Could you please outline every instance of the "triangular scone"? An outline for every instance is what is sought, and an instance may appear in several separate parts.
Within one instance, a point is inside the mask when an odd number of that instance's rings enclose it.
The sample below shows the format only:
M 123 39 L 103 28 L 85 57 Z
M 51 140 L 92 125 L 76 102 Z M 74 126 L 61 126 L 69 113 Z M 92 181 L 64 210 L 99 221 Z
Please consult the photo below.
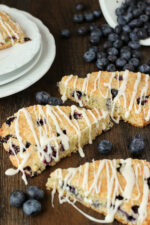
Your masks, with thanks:
M 101 71 L 99 72 L 95 72 L 88 74 L 86 78 L 78 78 L 78 76 L 74 76 L 72 75 L 68 76 L 64 76 L 58 85 L 59 85 L 60 94 L 61 94 L 64 101 L 68 98 L 80 104 L 80 106 L 86 106 L 92 108 L 97 107 L 95 108 L 103 109 L 109 111 L 113 120 L 118 123 L 120 119 L 128 122 L 137 127 L 142 127 L 150 123 L 150 76 L 145 74 L 129 72 L 130 71 L 120 72 L 113 72 Z
M 31 40 L 29 38 L 25 37 L 25 35 L 20 26 L 15 22 L 13 20 L 10 16 L 10 15 L 3 11 L 0 11 L 0 50 L 3 49 L 10 47 L 17 43 L 22 43 L 26 41 Z
M 142 160 L 123 159 L 117 160 L 104 160 L 94 161 L 90 163 L 86 163 L 78 168 L 60 169 L 55 170 L 50 176 L 46 185 L 48 190 L 52 189 L 52 200 L 55 192 L 57 190 L 59 194 L 59 199 L 61 203 L 66 201 L 72 204 L 76 209 L 76 205 L 72 202 L 70 200 L 78 201 L 84 205 L 91 208 L 96 211 L 105 215 L 105 219 L 98 222 L 106 222 L 111 223 L 116 219 L 122 223 L 130 225 L 150 225 L 150 163 Z
M 95 109 L 91 110 L 82 109 L 75 106 L 68 107 L 62 106 L 52 106 L 48 105 L 44 106 L 37 105 L 21 109 L 15 114 L 11 117 L 9 117 L 0 130 L 1 142 L 3 143 L 5 150 L 9 153 L 9 157 L 13 165 L 18 168 L 19 171 L 25 172 L 32 176 L 41 173 L 46 167 L 48 165 L 52 166 L 56 164 L 60 159 L 69 155 L 73 152 L 79 151 L 82 157 L 84 155 L 82 148 L 85 144 L 92 143 L 92 141 L 97 135 L 101 134 L 103 130 L 108 130 L 112 125 L 110 118 L 107 112 L 100 110 Z

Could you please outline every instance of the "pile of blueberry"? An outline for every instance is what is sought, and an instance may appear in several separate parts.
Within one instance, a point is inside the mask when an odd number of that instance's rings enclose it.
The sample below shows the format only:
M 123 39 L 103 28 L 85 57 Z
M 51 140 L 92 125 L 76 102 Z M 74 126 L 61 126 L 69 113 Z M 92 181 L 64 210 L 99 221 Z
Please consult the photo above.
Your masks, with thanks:
M 142 154 L 145 148 L 145 139 L 143 135 L 137 134 L 139 135 L 135 135 L 132 139 L 129 145 L 129 146 L 128 150 L 132 157 L 141 157 Z M 103 140 L 99 142 L 98 147 L 98 151 L 102 154 L 108 154 L 112 152 L 113 147 L 112 143 L 108 140 Z
M 47 104 L 55 106 L 58 105 L 62 105 L 62 103 L 61 99 L 51 96 L 50 95 L 50 94 L 44 91 L 39 91 L 41 92 L 37 92 L 35 97 L 38 104 L 45 105 Z
M 10 201 L 10 205 L 18 208 L 21 207 L 22 207 L 23 211 L 26 215 L 36 215 L 40 213 L 42 209 L 42 206 L 39 200 L 42 200 L 44 196 L 44 194 L 43 190 L 42 190 L 36 186 L 29 186 L 26 191 L 26 193 L 20 190 L 17 190 L 11 193 L 9 200 Z
M 150 2 L 147 0 L 139 1 L 141 0 L 125 0 L 121 7 L 116 9 L 116 12 L 118 24 L 113 30 L 109 25 L 105 24 L 99 26 L 95 23 L 90 23 L 90 25 L 80 26 L 77 30 L 77 35 L 83 36 L 89 34 L 89 42 L 92 46 L 84 53 L 83 57 L 86 62 L 96 62 L 96 65 L 99 70 L 106 70 L 112 72 L 118 70 L 125 70 L 127 69 L 135 72 L 139 71 L 143 73 L 150 73 L 150 61 L 146 64 L 142 64 L 141 60 L 142 56 L 139 50 L 141 46 L 139 40 L 144 39 L 150 36 Z M 101 10 L 94 10 L 93 12 L 87 13 L 83 13 L 74 14 L 73 18 L 73 22 L 79 23 L 88 22 L 92 22 L 97 19 L 99 19 L 102 15 Z M 61 30 L 61 36 L 66 38 L 70 37 L 70 30 Z M 82 12 L 85 8 L 85 5 L 81 3 L 76 5 L 76 10 L 81 10 Z M 99 45 L 101 41 L 105 41 L 102 46 L 102 50 L 99 50 Z

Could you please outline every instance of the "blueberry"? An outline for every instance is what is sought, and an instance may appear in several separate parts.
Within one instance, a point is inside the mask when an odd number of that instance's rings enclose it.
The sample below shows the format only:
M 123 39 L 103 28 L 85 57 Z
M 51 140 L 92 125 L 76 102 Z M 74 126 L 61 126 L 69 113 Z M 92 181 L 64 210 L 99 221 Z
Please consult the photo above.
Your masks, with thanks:
M 109 25 L 105 24 L 104 23 L 101 27 L 103 35 L 106 36 L 108 36 L 111 32 L 112 34 L 112 29 Z
M 107 57 L 107 53 L 102 51 L 97 53 L 97 57 L 98 59 L 105 58 Z
M 93 35 L 89 37 L 89 42 L 92 44 L 96 45 L 100 43 L 100 36 L 96 35 Z
M 128 44 L 130 48 L 131 46 L 131 48 L 136 50 L 140 48 L 140 45 L 138 41 L 130 41 Z
M 134 67 L 138 67 L 140 62 L 138 58 L 131 58 L 129 62 L 130 65 L 131 63 Z
M 143 1 L 138 1 L 137 3 L 137 7 L 142 10 L 146 9 L 146 3 Z
M 98 25 L 94 23 L 90 24 L 89 27 L 90 31 L 91 31 L 98 28 Z
M 127 13 L 127 14 L 123 16 L 124 20 L 128 23 L 133 19 L 133 14 L 130 12 Z
M 43 189 L 42 191 L 39 187 L 35 186 L 30 186 L 28 187 L 26 192 L 29 198 L 38 200 L 43 199 L 44 195 Z
M 64 29 L 60 31 L 62 32 L 60 34 L 62 38 L 69 38 L 71 34 L 69 30 L 68 29 Z
M 95 18 L 99 18 L 103 15 L 102 14 L 100 10 L 95 10 L 94 9 L 93 14 Z
M 136 27 L 140 27 L 142 24 L 141 20 L 139 19 L 136 19 L 132 20 L 129 24 L 130 27 L 132 28 Z
M 148 22 L 149 18 L 148 15 L 141 15 L 140 18 L 140 20 L 144 23 Z
M 120 15 L 121 16 L 118 16 L 117 20 L 118 24 L 122 26 L 126 24 L 127 23 L 125 19 Z
M 116 34 L 120 34 L 122 31 L 122 26 L 118 25 L 114 28 L 114 30 Z
M 96 53 L 93 51 L 89 51 L 91 50 L 87 51 L 86 51 L 83 56 L 83 57 L 86 62 L 90 62 L 94 61 L 96 57 Z
M 99 61 L 99 66 L 102 67 L 100 66 L 104 67 L 107 66 L 109 62 L 107 58 L 100 58 L 96 60 Z
M 96 61 L 96 65 L 99 70 L 104 70 L 105 68 L 105 67 L 101 65 L 101 59 L 97 59 Z
M 101 37 L 103 36 L 102 32 L 100 28 L 96 28 L 92 30 L 90 35 L 92 36 L 96 36 L 94 35 Z
M 84 18 L 82 14 L 74 14 L 73 18 L 73 22 L 78 23 L 82 23 L 84 20 Z
M 51 105 L 55 106 L 60 105 L 62 105 L 62 103 L 61 99 L 54 97 L 51 96 L 48 101 L 48 104 Z
M 120 16 L 124 14 L 124 9 L 120 8 L 116 8 L 115 12 L 117 16 Z
M 116 65 L 119 69 L 120 68 L 124 67 L 127 63 L 127 61 L 123 58 L 118 58 L 116 61 Z
M 150 72 L 150 66 L 146 64 L 143 64 L 139 66 L 139 70 L 142 74 L 143 73 L 149 74 Z
M 76 9 L 77 11 L 81 11 L 85 9 L 85 5 L 82 3 L 77 3 L 76 5 Z
M 34 199 L 29 199 L 31 200 L 27 200 L 23 205 L 23 211 L 25 214 L 30 216 L 31 215 L 36 215 L 40 213 L 42 209 L 41 203 L 38 201 Z
M 113 46 L 112 43 L 113 42 L 107 41 L 103 44 L 103 48 L 106 49 L 111 48 Z
M 129 153 L 130 151 L 131 155 L 136 156 L 141 156 L 143 152 L 143 151 L 145 148 L 145 141 L 143 136 L 141 135 L 135 135 L 132 140 L 129 146 Z
M 131 32 L 129 35 L 130 39 L 133 41 L 138 41 L 139 40 L 138 36 L 136 32 Z
M 98 151 L 102 154 L 110 154 L 108 153 L 112 152 L 112 150 L 113 146 L 111 142 L 107 140 L 103 140 L 99 142 L 98 147 Z
M 83 36 L 87 34 L 88 34 L 89 30 L 88 27 L 82 26 L 77 29 L 77 34 Z
M 21 207 L 26 200 L 26 195 L 23 191 L 19 190 L 15 190 L 17 191 L 12 192 L 9 199 L 10 203 L 10 205 L 17 207 Z
M 127 60 L 129 60 L 131 57 L 131 52 L 127 50 L 125 52 L 125 49 L 122 53 L 121 51 L 121 58 L 123 58 Z
M 138 38 L 141 39 L 145 39 L 149 36 L 148 35 L 147 31 L 143 28 L 139 28 L 137 34 Z
M 114 33 L 110 33 L 112 34 L 109 34 L 108 39 L 109 41 L 113 42 L 117 40 L 118 38 L 119 40 L 119 38 L 118 34 Z
M 123 32 L 120 37 L 122 41 L 127 42 L 129 41 L 129 34 L 124 32 Z
M 139 51 L 135 50 L 133 50 L 132 53 L 132 57 L 135 58 L 141 59 L 141 53 Z
M 130 33 L 131 31 L 131 29 L 129 25 L 124 25 L 126 26 L 122 26 L 124 27 L 122 28 L 124 32 Z
M 111 55 L 118 55 L 119 52 L 118 51 L 116 48 L 113 47 L 108 49 L 108 54 Z
M 115 72 L 116 70 L 116 66 L 113 64 L 109 64 L 106 69 L 108 72 Z
M 35 97 L 38 104 L 46 105 L 48 102 L 50 96 L 47 92 L 43 91 L 39 92 L 37 92 Z
M 92 46 L 87 50 L 90 51 L 95 51 L 93 52 L 98 53 L 99 48 L 97 47 L 99 46 Z
M 142 14 L 142 10 L 139 8 L 135 8 L 133 11 L 133 15 L 134 17 L 138 17 Z
M 134 66 L 131 64 L 126 64 L 123 68 L 123 70 L 127 70 L 132 71 L 134 72 L 135 70 Z
M 84 17 L 85 21 L 90 22 L 92 22 L 94 20 L 94 16 L 93 13 L 84 13 Z
M 109 55 L 108 58 L 108 60 L 112 63 L 114 63 L 116 61 L 117 57 L 118 56 L 113 55 Z
M 150 16 L 150 6 L 146 7 L 145 11 L 146 15 Z
M 123 43 L 122 40 L 117 39 L 113 44 L 113 47 L 120 49 L 118 48 L 122 47 Z
M 131 48 L 129 46 L 125 46 L 123 47 L 122 47 L 120 51 L 121 53 L 127 50 L 130 51 L 131 51 Z

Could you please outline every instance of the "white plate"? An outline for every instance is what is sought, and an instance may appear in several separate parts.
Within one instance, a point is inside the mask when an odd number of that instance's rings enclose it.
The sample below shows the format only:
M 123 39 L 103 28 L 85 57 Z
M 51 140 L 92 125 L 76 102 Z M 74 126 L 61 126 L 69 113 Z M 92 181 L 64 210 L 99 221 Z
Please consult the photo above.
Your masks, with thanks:
M 30 39 L 32 40 L 22 44 L 16 44 L 12 47 L 2 50 L 0 50 L 0 75 L 3 75 L 18 69 L 25 65 L 26 64 L 33 59 L 34 56 L 36 55 L 40 48 L 41 40 L 41 36 L 37 27 L 35 23 L 34 23 L 30 20 L 20 11 L 15 11 L 11 8 L 8 7 L 4 5 L 0 5 L 0 10 L 3 10 L 11 15 L 14 20 L 19 23 L 24 32 L 25 32 L 26 36 L 32 38 Z
M 100 6 L 104 16 L 108 24 L 113 28 L 115 28 L 117 25 L 117 17 L 115 13 L 115 9 L 121 6 L 122 2 L 124 2 L 124 0 L 99 0 Z M 144 46 L 150 46 L 150 38 L 146 38 L 148 39 L 140 40 L 140 44 Z
M 51 66 L 53 62 L 55 57 L 56 51 L 55 41 L 53 36 L 49 31 L 47 27 L 38 19 L 32 16 L 28 13 L 21 11 L 25 15 L 37 25 L 41 34 L 42 41 L 43 45 L 43 50 L 41 56 L 39 60 L 39 63 L 36 64 L 35 67 L 31 69 L 31 71 L 27 73 L 23 76 L 18 79 L 13 81 L 13 82 L 7 84 L 0 87 L 0 98 L 1 98 L 14 94 L 23 90 L 27 88 L 36 82 L 41 78 L 42 78 L 47 71 L 48 71 Z M 17 9 L 13 9 L 13 10 L 18 11 Z
M 8 83 L 16 79 L 17 79 L 25 74 L 31 70 L 38 62 L 42 53 L 43 47 L 42 48 L 42 44 L 41 42 L 41 46 L 39 51 L 35 57 L 28 63 L 24 66 L 13 72 L 6 74 L 2 76 L 0 76 L 0 86 Z

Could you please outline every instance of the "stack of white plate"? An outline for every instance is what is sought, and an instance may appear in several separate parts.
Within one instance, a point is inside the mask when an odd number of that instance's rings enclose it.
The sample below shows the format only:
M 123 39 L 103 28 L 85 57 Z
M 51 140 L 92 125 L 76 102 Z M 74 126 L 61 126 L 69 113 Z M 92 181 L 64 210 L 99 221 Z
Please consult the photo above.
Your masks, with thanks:
M 56 51 L 55 43 L 54 39 L 52 35 L 46 26 L 38 19 L 34 17 L 30 14 L 20 10 L 8 7 L 4 5 L 0 5 L 0 9 L 10 14 L 15 21 L 20 24 L 20 25 L 27 37 L 28 37 L 32 40 L 27 42 L 23 44 L 17 44 L 12 47 L 2 50 L 0 50 L 0 98 L 11 95 L 18 92 L 23 90 L 30 86 L 40 79 L 49 69 L 52 64 L 55 57 Z

